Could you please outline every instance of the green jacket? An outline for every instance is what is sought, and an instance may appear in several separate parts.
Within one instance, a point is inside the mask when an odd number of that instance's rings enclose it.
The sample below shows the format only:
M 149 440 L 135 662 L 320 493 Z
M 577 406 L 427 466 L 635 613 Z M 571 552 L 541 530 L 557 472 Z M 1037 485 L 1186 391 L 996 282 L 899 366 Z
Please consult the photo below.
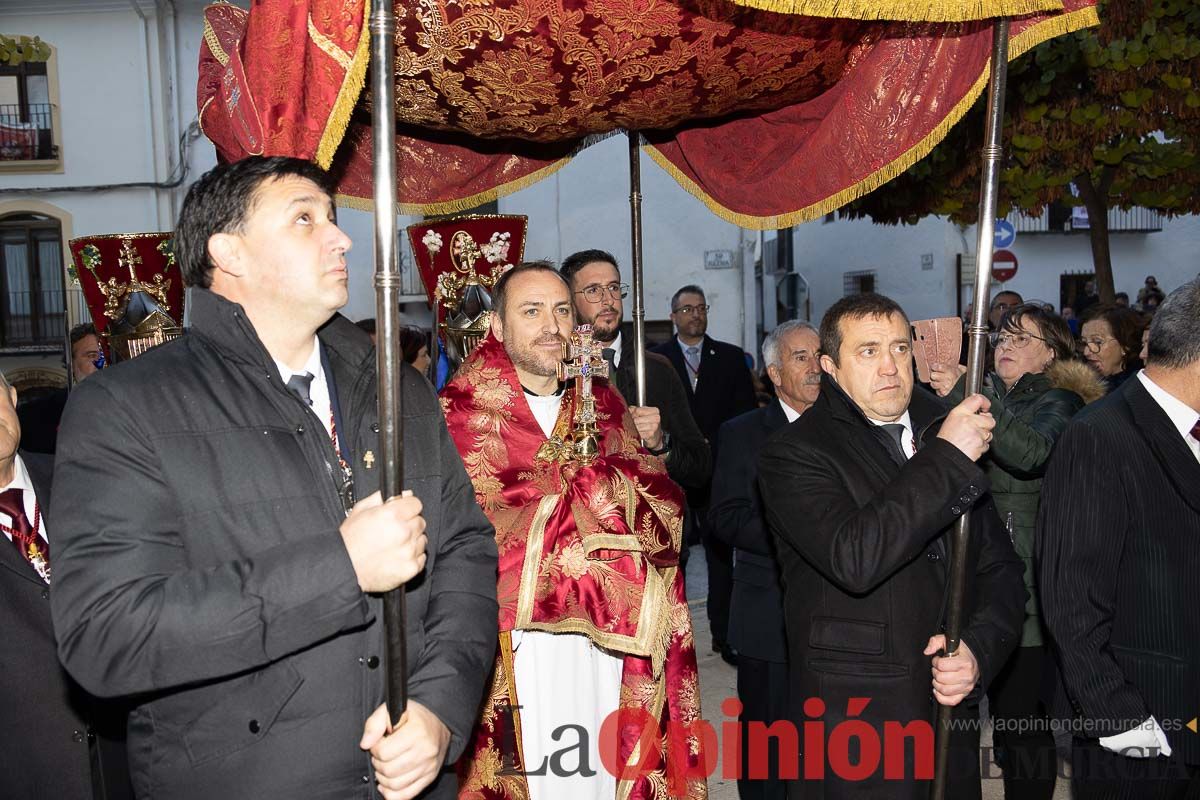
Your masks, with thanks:
M 1006 393 L 995 389 L 1004 385 L 996 374 L 991 374 L 983 392 L 991 402 L 991 411 L 997 422 L 991 446 L 981 463 L 991 482 L 991 493 L 1002 521 L 1009 525 L 1015 550 L 1024 562 L 1024 579 L 1028 594 L 1021 646 L 1042 646 L 1043 635 L 1033 562 L 1035 525 L 1040 497 L 1042 478 L 1054 444 L 1072 417 L 1085 403 L 1104 395 L 1104 386 L 1094 371 L 1083 362 L 1053 362 L 1043 373 L 1023 375 Z M 961 402 L 964 394 L 965 375 L 945 399 L 953 404 Z

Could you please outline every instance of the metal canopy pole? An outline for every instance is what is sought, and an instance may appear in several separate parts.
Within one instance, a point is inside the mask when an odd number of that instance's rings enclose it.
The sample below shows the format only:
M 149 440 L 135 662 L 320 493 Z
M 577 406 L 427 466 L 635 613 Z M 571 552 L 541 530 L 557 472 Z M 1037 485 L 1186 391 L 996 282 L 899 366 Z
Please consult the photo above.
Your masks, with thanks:
M 629 130 L 627 134 L 629 146 L 632 256 L 632 273 L 634 353 L 636 384 L 636 406 L 646 406 L 645 369 L 645 349 L 643 269 L 640 152 L 640 133 Z
M 1001 17 L 994 26 L 987 108 L 986 135 L 983 151 L 983 170 L 978 225 L 974 305 L 968 330 L 969 350 L 965 389 L 967 396 L 979 392 L 982 387 L 988 329 L 987 325 L 995 223 L 1000 177 L 1005 92 L 1007 80 L 1009 20 Z M 967 565 L 966 560 L 970 529 L 969 512 L 958 518 L 952 538 L 952 557 L 950 573 L 950 593 L 945 629 L 947 656 L 954 656 L 960 645 Z M 943 800 L 947 790 L 950 729 L 953 707 L 938 705 L 936 730 L 937 738 L 933 800 Z
M 400 278 L 397 255 L 398 235 L 395 211 L 397 188 L 395 153 L 394 81 L 395 19 L 391 0 L 374 0 L 370 21 L 371 47 L 371 85 L 374 107 L 372 116 L 374 173 L 375 238 L 374 242 L 377 333 L 379 448 L 382 469 L 380 487 L 384 501 L 400 494 L 403 481 L 403 437 L 401 407 L 401 353 L 399 345 L 399 302 Z M 407 706 L 405 591 L 403 585 L 383 594 L 385 632 L 386 702 L 392 724 L 398 723 Z

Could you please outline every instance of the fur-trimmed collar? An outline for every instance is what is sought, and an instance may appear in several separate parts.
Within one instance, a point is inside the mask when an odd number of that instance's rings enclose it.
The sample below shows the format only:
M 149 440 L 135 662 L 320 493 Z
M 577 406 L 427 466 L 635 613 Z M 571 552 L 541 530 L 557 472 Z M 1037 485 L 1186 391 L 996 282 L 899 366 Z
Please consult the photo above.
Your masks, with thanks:
M 1106 394 L 1105 384 L 1096 372 L 1085 363 L 1077 360 L 1061 361 L 1056 359 L 1044 370 L 1044 374 L 1054 388 L 1061 389 L 1073 392 L 1082 398 L 1085 404 L 1093 402 Z

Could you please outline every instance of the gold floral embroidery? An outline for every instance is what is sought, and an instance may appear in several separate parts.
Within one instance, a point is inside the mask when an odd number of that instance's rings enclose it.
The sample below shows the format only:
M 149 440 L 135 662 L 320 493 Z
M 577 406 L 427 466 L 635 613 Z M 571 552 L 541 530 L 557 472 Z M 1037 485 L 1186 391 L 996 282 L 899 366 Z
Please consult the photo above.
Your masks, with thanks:
M 480 83 L 478 95 L 489 107 L 503 107 L 511 114 L 529 114 L 536 108 L 529 98 L 550 95 L 562 80 L 562 76 L 554 72 L 552 62 L 545 46 L 535 40 L 523 40 L 512 49 L 504 51 L 488 51 L 483 53 L 478 64 L 467 71 L 467 75 Z
M 588 572 L 588 561 L 581 545 L 577 542 L 572 542 L 566 546 L 558 556 L 558 565 L 564 575 L 574 580 L 578 579 Z
M 860 36 L 861 23 L 845 22 L 846 35 L 819 48 L 804 46 L 811 41 L 803 25 L 707 0 L 683 9 L 668 0 L 594 0 L 585 7 L 567 9 L 555 0 L 416 0 L 397 24 L 397 111 L 408 124 L 465 131 L 479 137 L 517 137 L 540 141 L 561 141 L 612 129 L 613 123 L 646 129 L 668 129 L 701 113 L 715 117 L 759 103 L 773 108 L 818 94 L 841 76 L 821 68 L 842 63 Z M 703 89 L 697 85 L 697 75 L 704 75 Z

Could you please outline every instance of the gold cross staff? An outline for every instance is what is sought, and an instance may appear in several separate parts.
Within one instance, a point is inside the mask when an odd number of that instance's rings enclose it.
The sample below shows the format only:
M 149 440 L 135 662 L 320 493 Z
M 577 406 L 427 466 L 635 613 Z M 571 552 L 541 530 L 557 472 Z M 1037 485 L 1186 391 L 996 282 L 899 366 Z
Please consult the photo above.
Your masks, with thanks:
M 591 325 L 581 325 L 574 330 L 569 344 L 564 344 L 564 361 L 558 364 L 558 376 L 560 380 L 575 379 L 576 400 L 572 433 L 574 457 L 584 464 L 591 462 L 599 452 L 594 396 L 592 390 L 592 379 L 596 377 L 609 378 L 609 363 L 603 358 L 602 349 L 593 339 Z

